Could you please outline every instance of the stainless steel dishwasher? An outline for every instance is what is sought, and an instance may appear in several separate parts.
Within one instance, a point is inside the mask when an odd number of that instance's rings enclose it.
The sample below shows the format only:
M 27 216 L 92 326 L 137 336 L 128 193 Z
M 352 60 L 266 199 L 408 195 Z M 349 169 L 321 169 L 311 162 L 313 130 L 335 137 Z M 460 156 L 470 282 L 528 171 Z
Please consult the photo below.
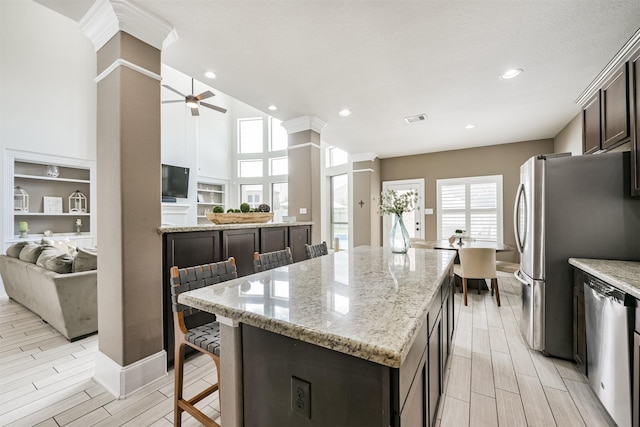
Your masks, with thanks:
M 635 312 L 635 300 L 620 290 L 608 284 L 590 276 L 584 276 L 588 279 L 584 282 L 588 381 L 590 386 L 619 427 L 631 427 L 632 420 L 631 377 L 631 347 L 630 342 Z

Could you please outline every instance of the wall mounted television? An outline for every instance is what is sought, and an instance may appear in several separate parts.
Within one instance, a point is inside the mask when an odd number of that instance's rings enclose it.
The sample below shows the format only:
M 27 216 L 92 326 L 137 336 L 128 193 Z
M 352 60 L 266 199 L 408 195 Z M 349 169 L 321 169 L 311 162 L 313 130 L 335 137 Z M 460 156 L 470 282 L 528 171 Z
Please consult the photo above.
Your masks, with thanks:
M 188 198 L 189 168 L 170 165 L 162 164 L 162 198 Z

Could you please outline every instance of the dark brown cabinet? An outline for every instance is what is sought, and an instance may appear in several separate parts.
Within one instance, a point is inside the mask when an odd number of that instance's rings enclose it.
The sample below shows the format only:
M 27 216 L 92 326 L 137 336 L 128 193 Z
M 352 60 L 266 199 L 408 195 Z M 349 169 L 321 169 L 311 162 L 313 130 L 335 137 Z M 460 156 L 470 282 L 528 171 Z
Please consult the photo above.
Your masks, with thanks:
M 442 382 L 442 345 L 442 318 L 440 311 L 435 320 L 435 324 L 429 338 L 428 349 L 428 391 L 427 395 L 428 401 L 428 425 L 434 425 L 437 413 L 440 398 Z
M 630 102 L 631 114 L 631 188 L 632 196 L 640 196 L 640 105 L 640 50 L 634 54 L 629 62 L 629 84 L 631 103 Z
M 260 247 L 259 232 L 258 228 L 244 228 L 232 230 L 222 230 L 222 256 L 224 260 L 230 257 L 234 257 L 236 264 L 237 272 L 239 277 L 245 276 L 254 273 L 253 264 L 253 252 L 260 252 Z
M 295 226 L 289 227 L 289 246 L 291 250 L 294 262 L 298 262 L 306 259 L 306 253 L 305 244 L 311 244 L 311 226 L 305 225 L 300 226 Z
M 265 227 L 260 229 L 260 253 L 270 252 L 285 249 L 289 243 L 288 233 L 289 227 Z
M 625 63 L 615 71 L 604 84 L 601 90 L 602 126 L 601 149 L 606 150 L 614 148 L 627 140 L 630 134 L 629 117 L 628 65 Z
M 588 154 L 596 152 L 600 150 L 601 142 L 601 126 L 600 103 L 600 92 L 598 91 L 588 102 L 583 109 L 583 153 Z
M 584 283 L 586 280 L 585 274 L 579 269 L 574 269 L 573 309 L 573 347 L 574 359 L 577 365 L 578 370 L 584 374 L 587 375 L 586 346 L 586 328 L 584 296 Z

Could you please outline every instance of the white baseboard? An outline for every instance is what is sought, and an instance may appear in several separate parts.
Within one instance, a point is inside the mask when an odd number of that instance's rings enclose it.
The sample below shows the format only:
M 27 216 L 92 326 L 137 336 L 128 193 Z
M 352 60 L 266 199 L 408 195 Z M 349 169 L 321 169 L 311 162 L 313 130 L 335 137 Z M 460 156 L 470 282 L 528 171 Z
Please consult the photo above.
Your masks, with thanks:
M 100 351 L 96 351 L 95 362 L 95 370 L 94 379 L 108 391 L 118 399 L 124 399 L 132 393 L 152 382 L 167 375 L 166 365 L 167 367 L 166 353 L 164 350 L 124 367 L 117 363 Z

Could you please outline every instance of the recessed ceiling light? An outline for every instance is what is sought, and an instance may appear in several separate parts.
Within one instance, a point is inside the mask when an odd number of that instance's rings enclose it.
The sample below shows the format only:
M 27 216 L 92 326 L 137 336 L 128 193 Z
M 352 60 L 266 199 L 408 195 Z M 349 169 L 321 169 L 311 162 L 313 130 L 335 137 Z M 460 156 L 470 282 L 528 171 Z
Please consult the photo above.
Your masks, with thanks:
M 211 79 L 215 79 L 217 76 L 214 72 L 210 71 L 208 71 L 203 74 L 206 76 L 206 77 Z
M 465 129 L 471 129 L 475 128 L 475 125 L 471 124 L 469 124 L 465 126 Z
M 521 69 L 511 69 L 509 70 L 508 70 L 499 78 L 504 79 L 511 79 L 519 75 L 524 71 Z
M 274 111 L 278 109 L 278 107 L 274 105 L 270 105 L 267 107 L 270 111 Z
M 351 113 L 351 111 L 347 109 L 342 109 L 338 114 L 342 117 L 348 117 Z

